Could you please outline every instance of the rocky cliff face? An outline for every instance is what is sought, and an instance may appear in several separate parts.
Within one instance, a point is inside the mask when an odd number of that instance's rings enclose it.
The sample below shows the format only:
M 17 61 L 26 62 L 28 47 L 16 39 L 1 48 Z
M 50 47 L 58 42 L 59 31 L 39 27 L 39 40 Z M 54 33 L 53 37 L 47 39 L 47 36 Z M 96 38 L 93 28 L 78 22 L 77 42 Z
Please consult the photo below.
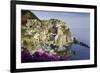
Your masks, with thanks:
M 56 19 L 44 20 L 38 21 L 40 20 L 34 19 L 28 19 L 26 24 L 24 25 L 22 25 L 21 30 L 21 43 L 22 47 L 24 47 L 28 49 L 31 54 L 32 52 L 32 54 L 36 51 L 40 49 L 44 50 L 45 51 L 46 51 L 51 54 L 51 53 L 55 53 L 59 54 L 57 53 L 62 52 L 67 53 L 67 49 L 72 45 L 73 41 L 73 36 L 72 38 L 71 33 L 69 29 L 65 24 L 64 22 Z
M 70 50 L 71 45 L 74 43 L 74 40 L 72 36 L 69 28 L 66 23 L 62 21 L 57 19 L 43 20 L 39 20 L 38 17 L 33 14 L 29 11 L 25 11 L 24 14 L 22 11 L 22 17 L 21 32 L 21 44 L 22 50 L 23 52 L 23 48 L 26 48 L 30 55 L 31 56 L 36 55 L 38 51 L 38 55 L 42 54 L 46 53 L 44 54 L 48 55 L 49 58 L 49 55 L 51 59 L 51 55 L 54 59 L 56 58 L 59 59 L 59 57 L 61 58 L 70 56 L 74 53 Z M 55 55 L 57 56 L 54 58 L 53 56 Z M 36 56 L 38 57 L 40 56 Z M 24 53 L 25 55 L 25 52 Z

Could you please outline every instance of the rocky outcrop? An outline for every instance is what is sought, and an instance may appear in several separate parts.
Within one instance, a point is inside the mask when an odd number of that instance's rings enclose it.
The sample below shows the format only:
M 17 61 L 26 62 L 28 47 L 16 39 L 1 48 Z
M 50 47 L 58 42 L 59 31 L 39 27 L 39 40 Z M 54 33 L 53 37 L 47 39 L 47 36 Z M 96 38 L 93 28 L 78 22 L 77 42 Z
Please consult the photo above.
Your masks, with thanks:
M 21 30 L 22 28 L 21 32 L 22 30 L 21 37 L 22 47 L 28 48 L 29 51 L 31 51 L 29 52 L 33 54 L 36 50 L 40 49 L 44 49 L 43 50 L 48 52 L 49 53 L 55 53 L 59 54 L 57 53 L 62 52 L 67 53 L 67 48 L 71 46 L 73 42 L 73 36 L 72 38 L 71 33 L 67 25 L 64 25 L 66 24 L 62 21 L 56 19 L 44 20 L 38 21 L 40 20 L 34 19 L 28 19 L 26 24 L 24 25 L 22 25 Z

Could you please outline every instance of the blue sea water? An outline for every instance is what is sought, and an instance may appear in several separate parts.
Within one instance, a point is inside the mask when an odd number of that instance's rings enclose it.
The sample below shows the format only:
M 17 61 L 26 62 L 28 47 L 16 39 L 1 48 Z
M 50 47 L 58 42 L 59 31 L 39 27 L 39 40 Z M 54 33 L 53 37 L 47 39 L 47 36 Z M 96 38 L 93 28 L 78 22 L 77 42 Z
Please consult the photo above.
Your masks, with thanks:
M 71 60 L 81 60 L 90 59 L 90 50 L 91 49 L 87 48 L 77 45 L 73 45 L 71 49 L 75 51 L 76 52 L 75 55 L 71 56 L 70 59 Z
M 88 48 L 75 44 L 73 44 L 71 48 L 72 50 L 76 52 L 76 54 L 69 58 L 72 60 L 77 60 L 90 59 L 90 48 Z M 76 30 L 79 34 L 76 35 L 74 30 L 72 33 L 74 33 L 75 36 L 78 40 L 79 41 L 84 43 L 90 46 L 89 32 L 89 30 L 84 28 L 85 29 L 76 29 Z
M 58 19 L 63 21 L 66 22 L 66 25 L 69 26 L 70 30 L 72 34 L 72 36 L 73 36 L 78 39 L 78 41 L 84 42 L 85 44 L 90 45 L 90 14 L 88 13 L 84 13 L 80 12 L 82 13 L 76 12 L 56 12 L 52 11 L 54 12 L 50 11 L 31 11 L 42 20 L 48 20 L 53 18 L 54 19 Z M 90 57 L 90 52 L 91 48 L 87 48 L 76 44 L 73 44 L 71 48 L 71 50 L 75 51 L 75 55 L 72 56 L 68 59 L 73 60 L 83 60 L 91 58 Z

